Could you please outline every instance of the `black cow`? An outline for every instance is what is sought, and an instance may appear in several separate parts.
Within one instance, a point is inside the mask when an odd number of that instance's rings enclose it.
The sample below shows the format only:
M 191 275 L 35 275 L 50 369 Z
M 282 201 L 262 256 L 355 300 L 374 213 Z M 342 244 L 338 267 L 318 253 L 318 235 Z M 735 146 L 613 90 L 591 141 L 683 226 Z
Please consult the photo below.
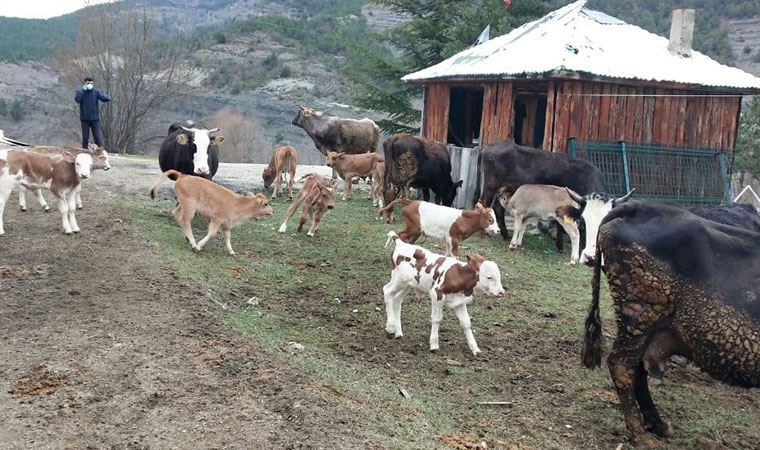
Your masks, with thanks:
M 704 218 L 720 223 L 737 227 L 756 232 L 760 232 L 760 216 L 755 208 L 750 205 L 744 204 L 731 204 L 729 205 L 701 206 L 689 208 L 689 211 Z
M 636 443 L 657 444 L 654 435 L 667 436 L 672 432 L 659 414 L 648 389 L 647 376 L 661 377 L 669 356 L 676 354 L 688 358 L 716 379 L 730 384 L 748 387 L 760 387 L 760 280 L 757 269 L 760 265 L 760 233 L 707 220 L 679 207 L 653 202 L 630 202 L 612 210 L 604 220 L 600 228 L 593 282 L 592 303 L 586 322 L 585 337 L 581 359 L 586 368 L 601 365 L 601 323 L 599 313 L 599 284 L 602 256 L 613 302 L 618 332 L 607 361 L 629 433 Z
M 447 206 L 451 206 L 462 181 L 453 182 L 451 178 L 451 166 L 450 157 L 446 145 L 428 139 L 407 134 L 397 134 L 391 136 L 383 142 L 385 161 L 384 196 L 385 204 L 389 204 L 398 197 L 408 188 L 421 188 L 424 201 L 430 201 L 430 191 L 435 192 L 435 203 Z M 391 220 L 392 210 L 387 217 Z
M 509 238 L 504 217 L 504 210 L 499 201 L 495 201 L 497 191 L 503 187 L 510 197 L 523 184 L 544 184 L 568 187 L 581 194 L 607 191 L 603 175 L 599 169 L 591 163 L 574 158 L 566 154 L 554 153 L 518 145 L 511 141 L 503 141 L 488 145 L 481 151 L 481 160 L 483 187 L 479 202 L 485 206 L 493 207 L 501 233 L 505 240 Z
M 179 171 L 184 174 L 201 176 L 210 180 L 215 174 L 219 165 L 218 147 L 224 140 L 224 136 L 210 136 L 211 133 L 219 132 L 218 128 L 211 129 L 189 128 L 179 123 L 174 123 L 169 128 L 169 133 L 162 143 L 159 155 L 159 162 L 162 172 L 172 169 Z

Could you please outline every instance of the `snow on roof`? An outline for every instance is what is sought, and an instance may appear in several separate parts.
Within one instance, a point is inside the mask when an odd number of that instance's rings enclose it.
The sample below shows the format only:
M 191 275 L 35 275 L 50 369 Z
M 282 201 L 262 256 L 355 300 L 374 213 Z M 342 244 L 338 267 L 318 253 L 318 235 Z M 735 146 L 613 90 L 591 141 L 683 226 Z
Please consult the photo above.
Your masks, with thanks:
M 567 73 L 589 75 L 603 78 L 663 82 L 754 91 L 760 90 L 760 79 L 739 69 L 721 64 L 701 53 L 692 50 L 691 58 L 671 54 L 668 49 L 669 40 L 600 12 L 584 8 L 587 0 L 579 0 L 478 46 L 469 48 L 435 65 L 403 77 L 403 81 L 416 82 L 451 79 L 480 78 L 562 77 Z

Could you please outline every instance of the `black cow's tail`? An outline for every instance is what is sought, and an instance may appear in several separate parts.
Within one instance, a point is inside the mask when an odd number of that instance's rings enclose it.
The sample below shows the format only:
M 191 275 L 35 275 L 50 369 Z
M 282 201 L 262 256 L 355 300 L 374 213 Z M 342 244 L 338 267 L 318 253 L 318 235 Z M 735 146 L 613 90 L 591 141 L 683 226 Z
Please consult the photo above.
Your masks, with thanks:
M 602 260 L 601 246 L 597 245 L 596 253 L 596 257 L 592 281 L 592 303 L 587 317 L 585 323 L 585 332 L 581 358 L 583 365 L 588 368 L 598 367 L 601 365 L 602 343 L 601 339 L 602 335 L 602 323 L 600 318 L 599 305 L 601 269 Z
M 161 174 L 157 181 L 152 185 L 150 191 L 150 195 L 151 199 L 155 199 L 155 192 L 159 185 L 164 182 L 167 178 L 175 181 L 184 176 L 182 173 L 172 169 L 165 172 Z

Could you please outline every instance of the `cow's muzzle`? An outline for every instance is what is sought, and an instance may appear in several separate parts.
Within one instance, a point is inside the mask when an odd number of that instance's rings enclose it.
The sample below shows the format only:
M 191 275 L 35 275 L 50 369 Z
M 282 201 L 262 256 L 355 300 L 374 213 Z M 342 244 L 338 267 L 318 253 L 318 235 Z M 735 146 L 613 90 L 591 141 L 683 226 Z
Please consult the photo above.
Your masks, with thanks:
M 329 209 L 333 209 L 334 207 L 334 205 L 327 205 L 328 210 Z
M 84 174 L 80 174 L 80 179 L 85 180 L 89 178 L 89 175 Z

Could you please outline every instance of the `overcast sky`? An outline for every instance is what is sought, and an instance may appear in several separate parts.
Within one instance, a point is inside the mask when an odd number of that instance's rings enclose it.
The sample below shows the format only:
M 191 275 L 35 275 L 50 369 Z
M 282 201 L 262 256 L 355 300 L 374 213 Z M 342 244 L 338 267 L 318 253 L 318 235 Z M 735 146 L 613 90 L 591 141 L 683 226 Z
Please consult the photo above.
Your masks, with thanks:
M 0 16 L 4 16 L 28 18 L 47 18 L 54 17 L 69 13 L 89 5 L 115 1 L 113 0 L 0 0 Z

